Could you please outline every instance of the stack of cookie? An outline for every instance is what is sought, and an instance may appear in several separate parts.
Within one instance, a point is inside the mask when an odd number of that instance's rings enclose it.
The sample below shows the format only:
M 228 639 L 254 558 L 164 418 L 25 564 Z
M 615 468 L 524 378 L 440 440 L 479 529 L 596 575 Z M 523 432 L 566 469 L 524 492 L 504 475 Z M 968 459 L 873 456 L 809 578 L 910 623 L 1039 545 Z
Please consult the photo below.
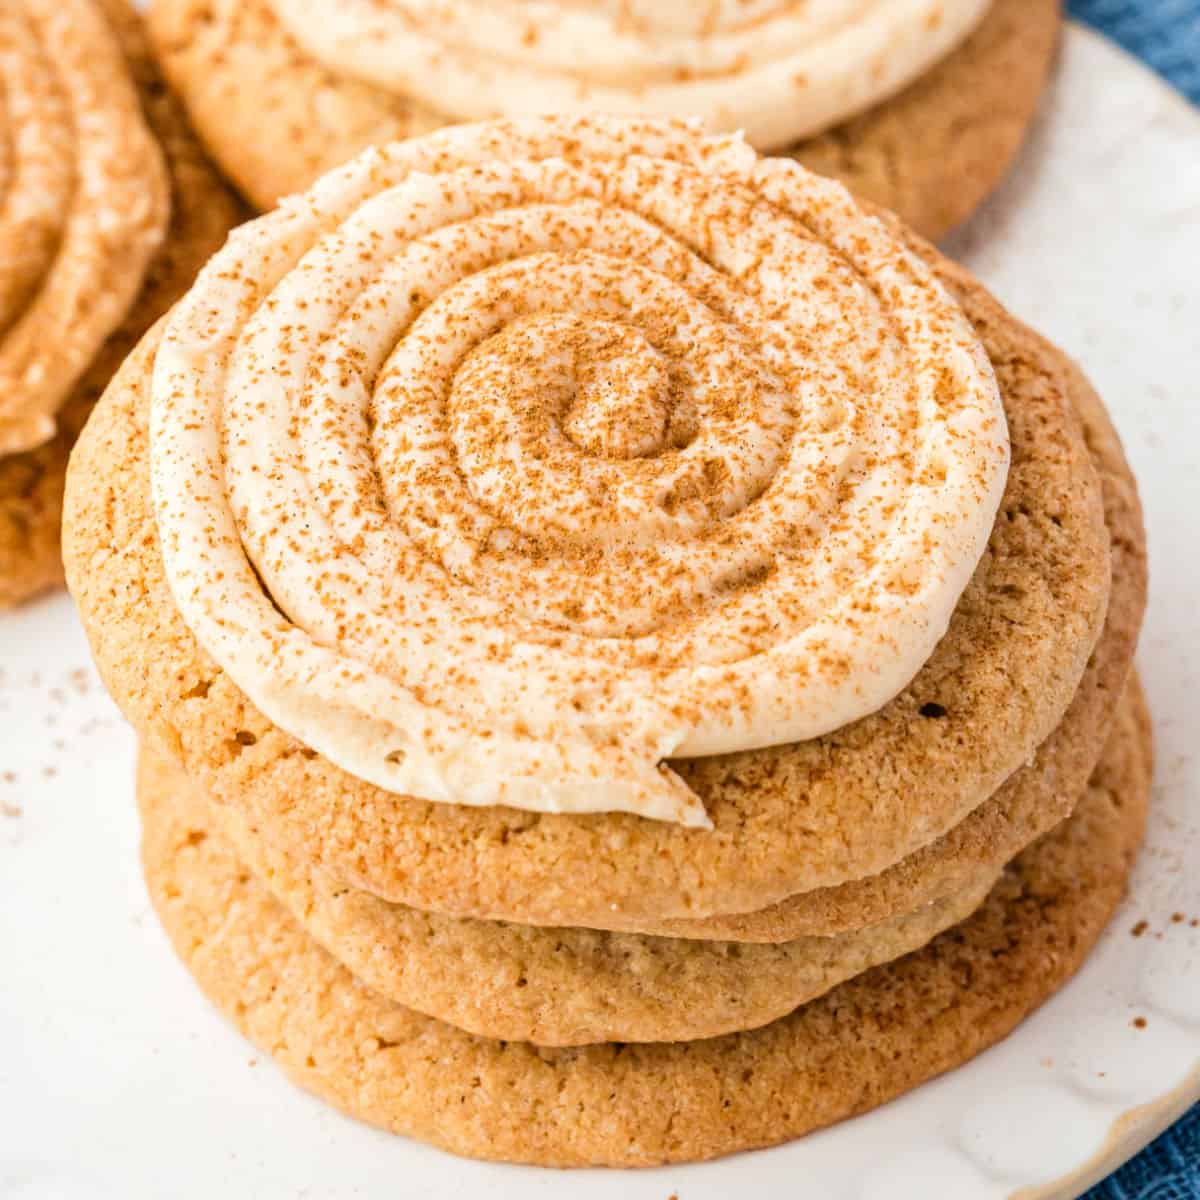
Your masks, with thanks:
M 1060 0 L 862 0 L 854 5 L 765 0 L 754 3 L 636 0 L 630 3 L 494 3 L 484 0 L 204 0 L 151 0 L 150 25 L 161 61 L 213 156 L 249 200 L 265 209 L 370 145 L 428 133 L 450 122 L 539 113 L 701 116 L 713 130 L 743 131 L 759 150 L 795 155 L 805 166 L 845 182 L 856 194 L 895 211 L 924 236 L 936 239 L 970 215 L 998 182 L 1026 134 L 1048 79 L 1061 23 Z
M 1073 365 L 901 225 L 860 208 L 840 185 L 689 124 L 618 118 L 534 119 L 456 127 L 366 153 L 235 235 L 116 376 L 80 440 L 68 479 L 65 544 L 69 581 L 106 683 L 144 741 L 139 786 L 147 884 L 172 941 L 207 995 L 305 1086 L 361 1118 L 469 1155 L 550 1164 L 642 1164 L 703 1158 L 788 1139 L 878 1104 L 965 1060 L 1005 1034 L 1077 969 L 1118 902 L 1141 835 L 1151 766 L 1146 714 L 1129 672 L 1145 594 L 1144 544 L 1135 487 L 1102 405 Z
M 0 604 L 14 604 L 61 581 L 60 531 L 63 483 L 69 451 L 92 405 L 123 358 L 148 328 L 184 290 L 239 216 L 236 203 L 207 165 L 176 102 L 168 95 L 150 57 L 138 17 L 124 0 L 12 0 L 0 12 Z

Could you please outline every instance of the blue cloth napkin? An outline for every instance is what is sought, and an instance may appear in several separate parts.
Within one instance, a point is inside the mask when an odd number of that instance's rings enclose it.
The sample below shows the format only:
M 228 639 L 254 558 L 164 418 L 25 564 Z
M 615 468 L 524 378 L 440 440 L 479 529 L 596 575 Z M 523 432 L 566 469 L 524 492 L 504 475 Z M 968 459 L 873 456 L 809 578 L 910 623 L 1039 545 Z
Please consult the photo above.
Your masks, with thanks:
M 1068 0 L 1069 14 L 1105 33 L 1164 76 L 1195 103 L 1200 104 L 1200 0 Z M 1200 1104 L 1130 1162 L 1087 1194 L 1086 1200 L 1200 1200 Z

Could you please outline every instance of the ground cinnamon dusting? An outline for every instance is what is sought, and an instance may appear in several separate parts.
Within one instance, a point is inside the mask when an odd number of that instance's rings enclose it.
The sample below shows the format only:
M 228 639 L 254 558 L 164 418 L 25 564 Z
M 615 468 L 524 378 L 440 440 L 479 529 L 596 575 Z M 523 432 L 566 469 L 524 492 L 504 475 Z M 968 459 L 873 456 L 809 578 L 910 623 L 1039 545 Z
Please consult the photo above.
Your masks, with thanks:
M 658 760 L 803 737 L 871 711 L 921 666 L 983 550 L 1007 466 L 1007 438 L 996 384 L 972 328 L 918 260 L 836 188 L 783 161 L 759 160 L 737 139 L 704 139 L 685 125 L 593 118 L 441 134 L 363 159 L 338 203 L 305 197 L 295 207 L 319 231 L 269 292 L 255 278 L 272 236 L 270 222 L 241 230 L 175 319 L 161 350 L 179 370 L 156 372 L 154 467 L 160 540 L 184 618 L 253 700 L 258 692 L 307 708 L 314 678 L 328 693 L 328 752 L 344 745 L 348 769 L 370 745 L 371 769 L 417 795 L 491 787 L 492 800 L 523 804 L 510 781 L 598 797 L 619 782 L 634 812 L 654 803 L 675 819 L 698 802 Z M 192 364 L 222 356 L 229 367 L 198 389 Z M 464 754 L 468 743 L 487 742 L 488 760 Z M 201 435 L 216 424 L 220 453 Z

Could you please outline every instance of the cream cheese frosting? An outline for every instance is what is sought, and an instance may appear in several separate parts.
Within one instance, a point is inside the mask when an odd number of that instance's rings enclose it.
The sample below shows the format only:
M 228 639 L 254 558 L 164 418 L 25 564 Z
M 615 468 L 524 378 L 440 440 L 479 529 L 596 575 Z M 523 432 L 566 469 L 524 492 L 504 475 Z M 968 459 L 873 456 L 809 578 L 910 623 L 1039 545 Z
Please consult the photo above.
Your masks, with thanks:
M 383 788 L 435 801 L 567 812 L 621 811 L 703 827 L 704 807 L 664 761 L 813 738 L 874 711 L 902 689 L 929 657 L 984 550 L 1009 465 L 1007 425 L 991 365 L 969 322 L 923 263 L 839 186 L 786 160 L 760 158 L 740 137 L 706 137 L 688 122 L 562 117 L 460 126 L 367 153 L 231 237 L 169 319 L 154 365 L 150 474 L 163 559 L 177 609 L 202 646 L 270 720 L 344 769 Z
M 988 0 L 529 0 L 271 0 L 283 24 L 313 57 L 338 71 L 408 97 L 456 121 L 520 115 L 601 113 L 703 118 L 712 129 L 743 132 L 760 149 L 780 149 L 842 121 L 898 92 L 963 41 L 985 14 Z
M 0 8 L 0 455 L 32 449 L 54 435 L 56 414 L 106 338 L 123 319 L 165 234 L 169 211 L 169 187 L 160 150 L 146 124 L 139 99 L 116 38 L 91 0 L 6 0 Z

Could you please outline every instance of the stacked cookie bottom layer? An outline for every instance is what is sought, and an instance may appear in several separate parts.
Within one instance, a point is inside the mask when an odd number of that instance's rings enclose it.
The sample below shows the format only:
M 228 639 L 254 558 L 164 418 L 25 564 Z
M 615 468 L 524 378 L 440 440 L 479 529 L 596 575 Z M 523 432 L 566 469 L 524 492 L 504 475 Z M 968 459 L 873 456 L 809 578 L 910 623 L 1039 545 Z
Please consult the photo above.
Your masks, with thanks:
M 158 760 L 144 754 L 139 779 L 146 875 L 152 899 L 177 950 L 209 998 L 299 1083 L 356 1117 L 470 1156 L 558 1165 L 639 1165 L 699 1159 L 784 1141 L 873 1107 L 962 1062 L 1002 1037 L 1073 974 L 1093 945 L 1121 897 L 1142 834 L 1151 770 L 1149 726 L 1136 680 L 1118 709 L 1111 739 L 1072 815 L 1013 859 L 983 896 L 971 891 L 914 915 L 906 933 L 841 935 L 825 953 L 808 937 L 790 972 L 776 968 L 775 986 L 804 979 L 823 993 L 761 1026 L 717 1037 L 556 1047 L 477 1035 L 399 1004 L 379 988 L 387 974 L 371 967 L 372 947 L 354 939 L 355 916 L 332 917 L 319 883 L 288 881 L 268 854 L 251 851 L 255 838 Z M 524 992 L 553 974 L 553 963 L 533 961 L 539 950 L 553 958 L 561 941 L 639 936 L 540 928 L 511 965 L 513 992 Z M 703 970 L 683 968 L 678 1022 L 707 1023 Z M 688 945 L 737 961 L 765 946 L 643 937 L 645 954 L 668 942 L 685 958 Z M 387 914 L 358 912 L 359 933 L 375 932 L 374 956 L 404 955 L 406 945 L 388 942 Z M 444 975 L 468 975 L 489 957 L 477 947 L 474 961 L 446 937 Z M 439 995 L 438 952 L 426 944 L 407 947 L 421 959 L 428 995 Z M 573 994 L 546 987 L 543 1002 L 567 1009 L 543 1022 L 569 1028 Z M 491 978 L 479 980 L 499 1026 L 514 1023 Z M 708 961 L 711 1006 L 728 1002 L 719 962 Z M 637 957 L 629 953 L 624 1001 L 638 1013 Z M 513 927 L 498 924 L 490 931 L 497 946 L 514 951 Z M 409 929 L 410 943 L 436 941 L 437 917 L 422 930 Z M 595 975 L 579 974 L 579 993 L 595 991 Z M 372 901 L 340 889 L 345 906 Z M 576 970 L 602 969 L 576 952 Z M 475 1020 L 486 1024 L 490 1014 L 476 1006 Z

